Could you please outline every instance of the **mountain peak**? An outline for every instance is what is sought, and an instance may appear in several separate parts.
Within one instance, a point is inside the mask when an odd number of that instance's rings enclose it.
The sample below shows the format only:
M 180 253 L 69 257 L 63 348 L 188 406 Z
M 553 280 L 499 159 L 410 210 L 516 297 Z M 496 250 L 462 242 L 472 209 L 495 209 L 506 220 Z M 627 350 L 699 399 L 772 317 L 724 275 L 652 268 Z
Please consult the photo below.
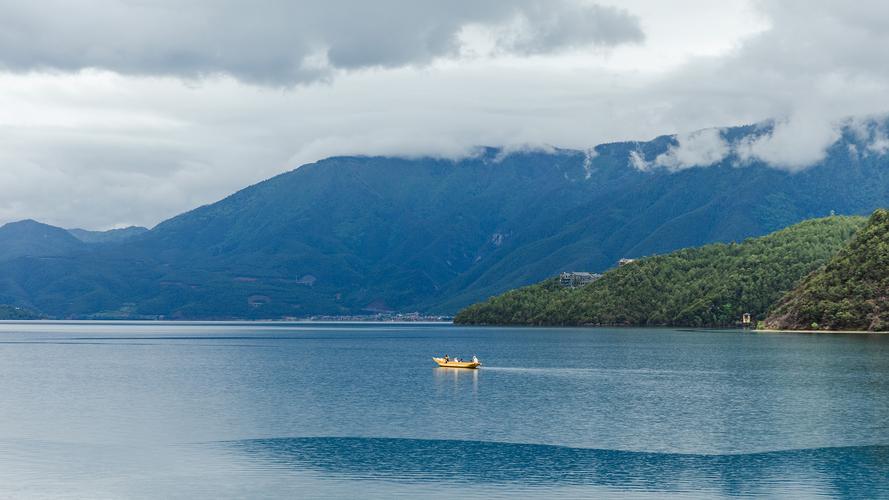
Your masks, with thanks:
M 63 254 L 79 247 L 81 243 L 64 229 L 39 222 L 32 219 L 27 219 L 19 221 L 8 223 L 0 227 L 0 260 L 7 260 L 13 258 L 25 256 L 43 256 Z
M 29 218 L 16 221 L 9 222 L 1 226 L 0 225 L 0 229 L 7 228 L 7 229 L 22 228 L 35 228 L 39 227 L 46 228 L 52 228 L 56 227 Z

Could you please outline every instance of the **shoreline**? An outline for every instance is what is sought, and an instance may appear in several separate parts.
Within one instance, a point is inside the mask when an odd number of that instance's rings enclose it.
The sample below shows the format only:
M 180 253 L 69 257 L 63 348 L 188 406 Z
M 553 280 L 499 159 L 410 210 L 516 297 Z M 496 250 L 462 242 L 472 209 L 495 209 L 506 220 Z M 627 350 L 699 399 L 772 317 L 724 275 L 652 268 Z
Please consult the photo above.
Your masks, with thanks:
M 752 333 L 789 333 L 812 334 L 841 334 L 846 333 L 876 335 L 884 335 L 889 334 L 889 331 L 845 330 L 803 330 L 781 329 L 762 329 L 735 327 L 697 326 L 643 326 L 621 325 L 537 325 L 515 324 L 464 324 L 452 323 L 456 326 L 490 328 L 574 328 L 597 329 L 603 328 L 616 329 L 660 329 L 683 330 L 710 330 L 739 331 L 748 331 Z
M 854 334 L 883 335 L 889 334 L 889 331 L 878 331 L 856 330 L 802 330 L 780 329 L 754 329 L 750 331 L 760 333 L 790 333 L 813 334 L 817 334 L 821 333 L 828 334 L 843 334 L 841 333 Z
M 73 323 L 102 324 L 204 324 L 210 323 L 235 325 L 240 324 L 276 324 L 280 325 L 295 324 L 354 324 L 451 325 L 457 327 L 551 329 L 555 328 L 608 329 L 644 329 L 699 330 L 748 331 L 752 333 L 842 334 L 889 335 L 889 331 L 845 330 L 810 330 L 774 329 L 750 329 L 727 327 L 673 326 L 631 326 L 623 325 L 617 326 L 595 325 L 506 325 L 489 324 L 479 325 L 455 323 L 449 320 L 393 320 L 353 319 L 261 319 L 255 320 L 233 319 L 182 320 L 160 319 L 0 319 L 0 324 L 69 324 Z

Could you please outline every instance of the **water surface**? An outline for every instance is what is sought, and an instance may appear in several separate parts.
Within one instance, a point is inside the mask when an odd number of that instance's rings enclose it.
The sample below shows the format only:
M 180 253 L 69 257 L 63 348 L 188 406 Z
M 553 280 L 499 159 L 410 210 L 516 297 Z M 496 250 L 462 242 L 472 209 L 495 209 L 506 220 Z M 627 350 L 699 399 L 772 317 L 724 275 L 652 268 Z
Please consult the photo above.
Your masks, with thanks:
M 330 324 L 0 323 L 0 498 L 70 498 L 411 497 L 443 489 L 471 497 L 586 497 L 593 496 L 709 498 L 722 496 L 889 497 L 889 336 L 770 334 L 707 330 L 467 328 L 446 325 Z M 486 365 L 477 371 L 436 368 L 429 357 L 443 353 L 468 357 L 476 353 Z

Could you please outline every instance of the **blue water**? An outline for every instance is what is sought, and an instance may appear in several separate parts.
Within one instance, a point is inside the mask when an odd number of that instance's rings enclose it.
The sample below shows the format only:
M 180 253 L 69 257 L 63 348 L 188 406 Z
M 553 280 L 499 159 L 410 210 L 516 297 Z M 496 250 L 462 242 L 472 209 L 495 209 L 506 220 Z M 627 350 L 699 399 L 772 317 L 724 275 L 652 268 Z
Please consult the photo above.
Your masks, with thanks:
M 463 328 L 447 325 L 323 324 L 0 323 L 0 498 L 410 498 L 443 492 L 470 498 L 557 498 L 626 497 L 630 498 L 799 497 L 889 498 L 889 336 L 776 334 L 700 330 Z M 478 371 L 435 368 L 429 356 L 446 353 L 467 357 L 476 353 L 486 365 Z

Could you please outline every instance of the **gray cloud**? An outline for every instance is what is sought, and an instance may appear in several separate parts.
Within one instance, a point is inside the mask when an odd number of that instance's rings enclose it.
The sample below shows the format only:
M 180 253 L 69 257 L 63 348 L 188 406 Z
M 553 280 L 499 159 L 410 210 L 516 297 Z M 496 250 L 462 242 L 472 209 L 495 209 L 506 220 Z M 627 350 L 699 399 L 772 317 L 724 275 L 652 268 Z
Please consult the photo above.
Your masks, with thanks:
M 531 4 L 520 10 L 509 25 L 500 28 L 497 43 L 501 51 L 525 54 L 540 54 L 571 47 L 587 45 L 613 45 L 617 43 L 642 41 L 644 36 L 636 17 L 614 8 L 595 5 L 564 3 L 561 8 L 553 9 L 550 3 L 538 3 Z
M 546 53 L 570 47 L 590 45 L 612 46 L 643 39 L 638 19 L 621 9 L 565 0 L 455 0 L 446 2 L 409 0 L 258 0 L 254 1 L 218 0 L 175 1 L 171 0 L 46 0 L 39 2 L 0 0 L 0 66 L 13 71 L 47 70 L 76 71 L 86 68 L 105 69 L 128 75 L 169 75 L 190 78 L 227 74 L 244 81 L 285 85 L 328 78 L 337 70 L 428 64 L 438 58 L 458 56 L 464 44 L 460 34 L 470 25 L 496 33 L 513 33 L 498 42 L 496 49 L 511 53 Z

